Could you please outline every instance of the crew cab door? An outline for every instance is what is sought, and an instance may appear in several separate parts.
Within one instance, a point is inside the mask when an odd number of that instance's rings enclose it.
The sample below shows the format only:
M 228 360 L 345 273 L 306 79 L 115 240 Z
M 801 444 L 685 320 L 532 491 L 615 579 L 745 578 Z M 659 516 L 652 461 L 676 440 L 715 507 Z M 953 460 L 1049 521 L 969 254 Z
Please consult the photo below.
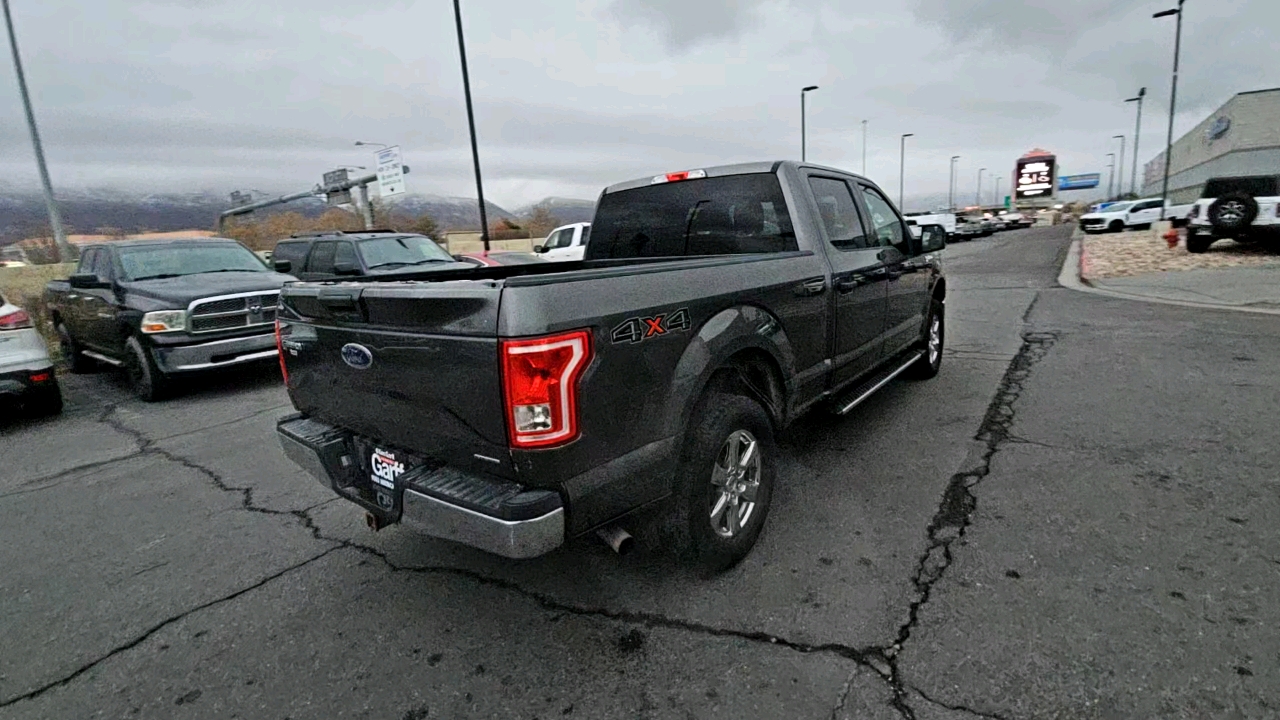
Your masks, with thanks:
M 868 235 L 855 196 L 856 189 L 849 179 L 814 173 L 808 175 L 808 182 L 827 244 L 827 254 L 832 270 L 832 354 L 833 370 L 830 385 L 836 387 L 846 384 L 874 367 L 882 358 L 887 298 L 886 271 L 880 256 L 881 250 Z
M 116 274 L 114 270 L 111 249 L 99 248 L 93 253 L 92 262 L 83 272 L 95 274 L 100 282 L 105 283 L 108 287 L 89 289 L 80 289 L 76 291 L 80 296 L 80 309 L 82 320 L 82 331 L 77 339 L 85 345 L 111 355 L 118 355 L 122 348 L 122 335 L 119 328 L 117 300 L 114 285 Z
M 1131 208 L 1126 218 L 1126 226 L 1147 225 L 1155 222 L 1160 219 L 1162 201 L 1158 200 L 1152 200 L 1138 203 Z
M 920 251 L 921 243 L 914 239 L 902 218 L 884 195 L 876 187 L 863 183 L 858 183 L 872 239 L 879 249 L 878 259 L 883 263 L 887 281 L 887 303 L 884 353 L 886 357 L 895 355 L 921 339 L 925 313 L 928 307 L 931 278 L 931 270 Z

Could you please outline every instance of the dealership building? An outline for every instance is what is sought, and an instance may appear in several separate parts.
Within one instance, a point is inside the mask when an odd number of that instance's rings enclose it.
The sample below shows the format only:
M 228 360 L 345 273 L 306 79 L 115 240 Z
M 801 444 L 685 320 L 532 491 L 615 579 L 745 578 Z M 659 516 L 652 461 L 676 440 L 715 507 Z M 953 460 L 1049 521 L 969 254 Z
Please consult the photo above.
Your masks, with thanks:
M 1211 178 L 1270 174 L 1280 176 L 1280 88 L 1239 93 L 1172 145 L 1169 183 L 1169 198 L 1173 204 L 1191 203 L 1198 197 L 1206 181 Z M 1162 194 L 1165 156 L 1163 152 L 1144 166 L 1142 197 L 1158 197 Z

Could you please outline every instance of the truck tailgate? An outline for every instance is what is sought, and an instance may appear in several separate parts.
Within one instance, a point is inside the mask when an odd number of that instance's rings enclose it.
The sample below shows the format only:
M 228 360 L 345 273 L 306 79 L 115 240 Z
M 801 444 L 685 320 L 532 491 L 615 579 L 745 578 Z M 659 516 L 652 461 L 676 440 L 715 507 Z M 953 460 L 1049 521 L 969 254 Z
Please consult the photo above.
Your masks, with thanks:
M 286 287 L 281 296 L 281 342 L 292 400 L 301 412 L 352 431 L 376 443 L 505 476 L 512 476 L 504 419 L 498 353 L 497 325 L 501 283 L 467 281 L 431 283 L 348 283 L 337 285 L 301 284 Z

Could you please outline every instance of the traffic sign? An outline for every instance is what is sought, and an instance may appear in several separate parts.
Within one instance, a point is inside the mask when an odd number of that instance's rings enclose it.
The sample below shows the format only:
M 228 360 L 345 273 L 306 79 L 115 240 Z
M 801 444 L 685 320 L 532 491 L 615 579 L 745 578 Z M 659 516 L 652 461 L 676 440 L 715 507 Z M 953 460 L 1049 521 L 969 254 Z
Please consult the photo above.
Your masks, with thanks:
M 392 146 L 377 152 L 377 174 L 380 192 L 380 196 L 384 198 L 406 193 L 404 178 L 405 170 L 403 166 L 400 146 Z

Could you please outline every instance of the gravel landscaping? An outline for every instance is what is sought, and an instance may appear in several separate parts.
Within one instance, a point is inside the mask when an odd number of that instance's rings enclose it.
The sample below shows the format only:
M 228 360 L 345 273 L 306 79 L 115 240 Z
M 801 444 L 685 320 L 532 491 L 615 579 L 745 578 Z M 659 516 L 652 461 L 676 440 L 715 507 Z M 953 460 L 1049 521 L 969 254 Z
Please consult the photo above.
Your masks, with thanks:
M 1280 269 L 1280 254 L 1257 244 L 1242 244 L 1226 240 L 1216 242 L 1205 254 L 1190 254 L 1182 241 L 1173 249 L 1151 231 L 1147 230 L 1095 236 L 1082 237 L 1081 275 L 1086 280 L 1136 276 L 1150 273 L 1236 267 L 1256 267 L 1273 265 Z

